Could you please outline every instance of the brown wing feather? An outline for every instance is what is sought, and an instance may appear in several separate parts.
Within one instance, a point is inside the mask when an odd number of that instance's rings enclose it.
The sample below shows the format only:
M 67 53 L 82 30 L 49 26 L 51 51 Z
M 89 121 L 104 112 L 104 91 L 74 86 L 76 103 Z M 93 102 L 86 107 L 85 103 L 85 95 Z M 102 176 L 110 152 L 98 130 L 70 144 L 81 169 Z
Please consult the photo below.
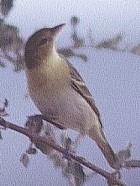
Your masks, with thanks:
M 71 86 L 86 100 L 91 107 L 98 117 L 98 118 L 100 122 L 102 127 L 102 125 L 100 115 L 98 108 L 96 106 L 95 101 L 94 101 L 92 96 L 85 84 L 85 83 L 82 78 L 78 72 L 71 63 L 67 61 L 68 66 L 69 66 L 71 78 Z

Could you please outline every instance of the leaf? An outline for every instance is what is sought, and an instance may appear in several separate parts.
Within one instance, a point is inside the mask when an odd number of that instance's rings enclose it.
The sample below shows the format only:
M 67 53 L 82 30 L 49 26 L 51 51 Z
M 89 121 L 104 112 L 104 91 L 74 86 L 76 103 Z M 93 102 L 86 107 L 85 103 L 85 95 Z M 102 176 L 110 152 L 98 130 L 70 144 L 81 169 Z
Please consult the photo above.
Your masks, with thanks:
M 8 116 L 8 113 L 6 111 L 6 107 L 8 107 L 8 101 L 5 97 L 5 100 L 3 104 L 0 108 L 0 117 Z
M 29 130 L 33 132 L 38 133 L 41 131 L 43 124 L 42 118 L 41 118 L 37 115 L 33 115 L 35 116 L 29 116 L 27 121 L 26 122 L 25 126 L 29 128 Z
M 30 154 L 36 154 L 37 152 L 36 148 L 33 148 L 31 147 L 25 151 L 27 152 L 25 153 Z
M 8 15 L 8 14 L 13 6 L 13 0 L 1 0 L 1 4 L 0 2 L 1 8 L 1 12 L 4 16 Z
M 19 32 L 18 28 L 13 25 L 6 24 L 5 22 L 1 22 L 0 27 L 0 49 L 1 47 L 2 51 L 6 51 L 7 49 L 7 51 L 11 50 L 15 52 L 18 51 L 16 50 L 22 46 L 20 45 L 24 45 L 23 44 L 22 38 L 19 36 Z
M 79 25 L 80 19 L 76 16 L 72 16 L 71 19 L 71 24 L 72 26 L 76 26 L 78 23 Z
M 90 28 L 88 35 L 90 43 L 91 48 L 93 48 L 95 45 L 94 39 L 92 34 L 92 30 Z
M 60 158 L 58 154 L 54 154 L 50 156 L 50 158 L 53 162 L 53 164 L 56 168 L 62 166 L 62 161 L 65 161 L 61 159 L 63 158 Z
M 79 58 L 85 62 L 89 61 L 88 60 L 88 59 L 87 55 L 83 54 L 76 54 L 78 55 L 74 55 Z
M 76 185 L 77 186 L 83 185 L 83 184 L 85 181 L 86 176 L 83 170 L 83 168 L 80 164 L 76 163 L 74 165 L 75 175 L 74 173 Z
M 106 48 L 113 50 L 116 50 L 117 49 L 117 45 L 121 42 L 123 37 L 122 33 L 117 34 L 115 37 L 114 37 L 110 39 L 106 40 L 105 40 L 101 42 L 97 45 L 96 46 L 95 48 L 97 49 Z
M 59 49 L 58 52 L 67 58 L 69 57 L 73 57 L 75 55 L 71 48 L 61 48 L 63 49 Z
M 73 41 L 74 45 L 74 47 L 77 47 L 78 48 L 83 46 L 85 41 L 84 40 L 83 38 L 79 37 L 76 31 L 73 31 L 75 32 L 71 34 L 71 37 Z
M 15 63 L 13 63 L 14 67 L 14 71 L 16 72 L 19 72 L 24 69 L 24 60 L 15 60 Z
M 5 63 L 4 63 L 0 61 L 0 67 L 4 68 L 5 67 Z
M 117 153 L 117 155 L 120 161 L 120 163 L 124 163 L 125 161 L 131 157 L 131 149 L 132 145 L 130 142 L 127 147 L 125 148 L 127 149 L 122 150 Z
M 75 182 L 76 186 L 80 186 L 83 185 L 83 184 L 85 181 L 86 176 L 83 170 L 83 168 L 79 163 L 75 162 L 73 162 L 69 161 L 68 164 L 68 173 L 73 175 L 75 179 Z
M 140 55 L 140 43 L 138 44 L 131 49 L 131 53 L 138 55 Z
M 93 172 L 86 174 L 86 183 L 88 181 L 89 182 L 97 173 L 93 171 Z
M 9 103 L 7 99 L 5 97 L 4 106 L 4 107 L 8 107 Z
M 140 168 L 140 160 L 129 160 L 131 161 L 126 161 L 125 164 L 126 167 L 131 168 Z
M 29 162 L 29 158 L 27 154 L 23 153 L 20 159 L 21 163 L 26 167 L 28 166 Z
M 14 25 L 8 24 L 6 22 L 5 26 L 6 28 L 17 33 L 19 33 L 19 28 Z
M 0 130 L 0 140 L 3 139 L 2 136 L 2 132 Z

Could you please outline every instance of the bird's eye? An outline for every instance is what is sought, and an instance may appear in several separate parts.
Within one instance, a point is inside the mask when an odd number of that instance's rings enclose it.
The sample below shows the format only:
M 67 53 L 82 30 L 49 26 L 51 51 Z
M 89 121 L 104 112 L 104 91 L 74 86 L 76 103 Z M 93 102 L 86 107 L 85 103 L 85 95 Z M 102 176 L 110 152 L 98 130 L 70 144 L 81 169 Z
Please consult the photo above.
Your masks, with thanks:
M 39 44 L 42 45 L 49 44 L 51 40 L 50 38 L 45 38 L 41 40 Z

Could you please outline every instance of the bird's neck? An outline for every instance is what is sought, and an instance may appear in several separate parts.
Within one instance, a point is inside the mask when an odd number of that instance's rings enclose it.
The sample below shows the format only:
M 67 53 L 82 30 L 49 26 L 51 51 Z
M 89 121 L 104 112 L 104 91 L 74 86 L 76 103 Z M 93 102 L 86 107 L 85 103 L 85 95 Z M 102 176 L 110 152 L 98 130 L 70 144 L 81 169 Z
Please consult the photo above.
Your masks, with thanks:
M 55 49 L 50 53 L 50 54 L 46 56 L 47 57 L 43 59 L 39 59 L 42 61 L 38 61 L 39 65 L 38 65 L 34 68 L 30 69 L 26 68 L 26 72 L 28 83 L 33 88 L 37 90 L 41 87 L 47 86 L 51 88 L 53 87 L 55 88 L 56 85 L 58 89 L 58 85 L 61 87 L 63 87 L 69 77 L 68 76 L 69 70 L 67 65 L 65 61 L 59 55 Z

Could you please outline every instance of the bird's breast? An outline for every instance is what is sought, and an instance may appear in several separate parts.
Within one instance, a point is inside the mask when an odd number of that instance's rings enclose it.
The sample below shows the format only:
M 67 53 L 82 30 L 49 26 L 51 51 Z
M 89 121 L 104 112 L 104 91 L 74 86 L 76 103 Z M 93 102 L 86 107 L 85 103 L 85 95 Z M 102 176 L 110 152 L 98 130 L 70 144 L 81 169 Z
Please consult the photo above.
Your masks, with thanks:
M 72 129 L 82 133 L 86 133 L 86 131 L 94 125 L 98 124 L 98 120 L 96 115 L 90 106 L 83 97 L 76 92 L 72 89 L 71 88 L 61 91 L 57 92 L 56 94 L 52 94 L 49 90 L 44 88 L 44 89 L 32 94 L 32 98 L 35 104 L 38 108 L 42 114 L 49 118 L 49 117 L 55 119 L 60 123 L 61 123 L 63 127 Z
M 29 91 L 31 94 L 31 95 L 35 92 L 43 92 L 45 88 L 45 91 L 51 92 L 53 93 L 64 88 L 69 84 L 70 80 L 70 76 L 69 69 L 67 63 L 60 58 L 58 57 L 50 57 L 50 58 L 46 60 L 41 60 L 39 63 L 41 64 L 35 68 L 31 69 L 30 70 L 26 68 L 26 73 L 28 85 Z
M 71 78 L 69 72 L 69 70 L 67 64 L 60 61 L 57 61 L 57 63 L 52 62 L 50 66 L 48 65 L 43 65 L 38 67 L 31 70 L 26 70 L 26 72 L 28 84 L 30 95 L 36 106 L 37 106 L 41 113 L 47 117 L 54 118 L 66 128 L 70 128 L 81 132 L 82 133 L 86 133 L 86 131 L 94 125 L 99 124 L 98 118 L 97 117 L 95 113 L 91 107 L 83 97 L 76 91 L 71 87 Z

